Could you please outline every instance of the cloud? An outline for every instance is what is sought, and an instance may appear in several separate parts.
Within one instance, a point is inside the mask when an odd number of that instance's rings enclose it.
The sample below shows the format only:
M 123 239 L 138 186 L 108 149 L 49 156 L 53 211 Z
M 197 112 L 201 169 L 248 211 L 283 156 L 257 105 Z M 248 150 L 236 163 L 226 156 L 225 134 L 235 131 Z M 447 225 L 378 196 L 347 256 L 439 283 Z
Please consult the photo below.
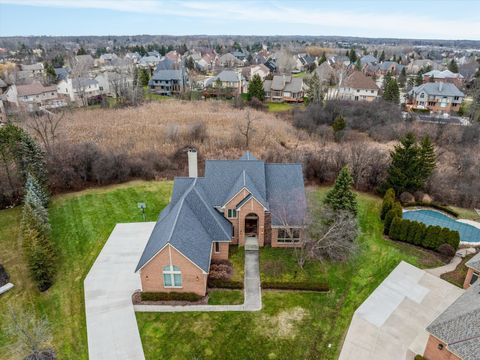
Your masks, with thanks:
M 0 4 L 65 8 L 100 9 L 131 13 L 170 16 L 185 18 L 195 18 L 206 21 L 223 19 L 233 22 L 248 24 L 245 28 L 245 34 L 255 30 L 255 24 L 270 25 L 272 33 L 284 34 L 289 30 L 291 35 L 312 34 L 333 34 L 357 36 L 435 38 L 480 39 L 480 17 L 469 20 L 464 16 L 450 17 L 447 12 L 442 16 L 404 10 L 400 7 L 392 9 L 388 6 L 367 11 L 347 6 L 338 6 L 346 9 L 326 9 L 321 3 L 289 2 L 271 1 L 267 2 L 259 1 L 170 1 L 140 0 L 13 0 L 0 0 Z M 228 27 L 224 29 L 228 33 Z

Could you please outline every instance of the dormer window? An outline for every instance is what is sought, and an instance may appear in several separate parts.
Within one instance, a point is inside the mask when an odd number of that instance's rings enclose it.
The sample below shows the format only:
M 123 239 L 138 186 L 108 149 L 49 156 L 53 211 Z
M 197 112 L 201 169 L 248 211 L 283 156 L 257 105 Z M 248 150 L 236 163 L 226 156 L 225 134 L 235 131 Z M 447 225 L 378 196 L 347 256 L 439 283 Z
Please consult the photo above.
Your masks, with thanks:
M 236 209 L 228 209 L 227 212 L 227 217 L 230 218 L 235 218 L 237 217 L 237 213 Z

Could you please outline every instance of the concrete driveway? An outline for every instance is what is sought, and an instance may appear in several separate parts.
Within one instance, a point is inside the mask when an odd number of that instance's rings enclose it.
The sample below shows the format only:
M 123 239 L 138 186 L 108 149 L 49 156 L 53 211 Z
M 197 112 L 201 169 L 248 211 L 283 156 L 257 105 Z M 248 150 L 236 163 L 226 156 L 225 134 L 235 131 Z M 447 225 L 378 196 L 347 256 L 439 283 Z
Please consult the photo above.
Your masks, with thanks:
M 462 294 L 463 290 L 445 281 L 407 263 L 401 262 L 354 313 L 339 359 L 344 360 L 397 360 L 413 359 L 415 354 L 423 354 L 428 337 L 425 327 L 432 321 Z
M 117 224 L 89 272 L 84 282 L 86 319 L 87 328 L 89 359 L 94 360 L 124 359 L 135 360 L 144 360 L 144 355 L 131 297 L 134 291 L 141 288 L 140 277 L 134 271 L 138 261 L 152 231 L 155 224 L 154 222 Z

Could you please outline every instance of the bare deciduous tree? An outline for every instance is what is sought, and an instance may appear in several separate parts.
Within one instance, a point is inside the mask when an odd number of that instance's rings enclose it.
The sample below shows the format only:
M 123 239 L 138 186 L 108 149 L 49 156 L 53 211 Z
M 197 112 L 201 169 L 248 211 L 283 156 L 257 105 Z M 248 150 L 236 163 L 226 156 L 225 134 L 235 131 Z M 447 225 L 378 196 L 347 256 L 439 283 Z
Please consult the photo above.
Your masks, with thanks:
M 65 112 L 55 113 L 49 111 L 45 109 L 42 116 L 32 116 L 28 118 L 27 123 L 28 128 L 32 130 L 34 134 L 38 137 L 43 144 L 45 149 L 48 153 L 52 153 L 56 141 L 58 137 L 58 131 L 60 126 L 62 122 L 65 118 Z
M 15 353 L 29 360 L 51 360 L 55 359 L 54 351 L 47 347 L 52 338 L 49 322 L 45 317 L 37 318 L 33 312 L 27 311 L 21 312 L 10 306 L 7 310 L 6 319 L 4 327 L 5 332 L 12 340 L 10 348 L 11 354 Z
M 255 133 L 254 122 L 255 119 L 251 117 L 251 115 L 249 111 L 247 111 L 246 119 L 244 124 L 240 124 L 239 123 L 238 128 L 240 132 L 245 138 L 245 145 L 247 149 L 249 148 L 250 140 L 251 140 L 251 136 Z

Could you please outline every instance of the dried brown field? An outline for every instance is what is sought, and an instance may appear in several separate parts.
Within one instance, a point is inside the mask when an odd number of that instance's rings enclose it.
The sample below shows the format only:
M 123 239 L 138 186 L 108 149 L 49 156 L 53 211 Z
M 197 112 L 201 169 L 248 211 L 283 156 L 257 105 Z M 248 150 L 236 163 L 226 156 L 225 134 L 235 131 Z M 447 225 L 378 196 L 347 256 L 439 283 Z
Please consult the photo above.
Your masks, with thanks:
M 273 150 L 280 147 L 292 149 L 311 145 L 315 140 L 304 132 L 296 129 L 287 121 L 278 118 L 272 114 L 251 109 L 235 109 L 228 103 L 216 101 L 203 101 L 193 102 L 170 100 L 161 102 L 150 102 L 136 108 L 114 109 L 80 109 L 69 114 L 63 122 L 59 131 L 60 139 L 72 143 L 91 142 L 106 150 L 118 150 L 133 155 L 147 151 L 154 151 L 169 154 L 174 152 L 181 146 L 192 145 L 198 148 L 200 152 L 213 158 L 229 158 L 238 156 L 237 152 L 232 153 L 232 149 L 245 149 L 245 138 L 242 134 L 246 127 L 248 116 L 253 120 L 249 149 L 260 155 L 269 150 Z M 201 123 L 206 127 L 206 135 L 199 139 L 192 135 L 193 129 Z

